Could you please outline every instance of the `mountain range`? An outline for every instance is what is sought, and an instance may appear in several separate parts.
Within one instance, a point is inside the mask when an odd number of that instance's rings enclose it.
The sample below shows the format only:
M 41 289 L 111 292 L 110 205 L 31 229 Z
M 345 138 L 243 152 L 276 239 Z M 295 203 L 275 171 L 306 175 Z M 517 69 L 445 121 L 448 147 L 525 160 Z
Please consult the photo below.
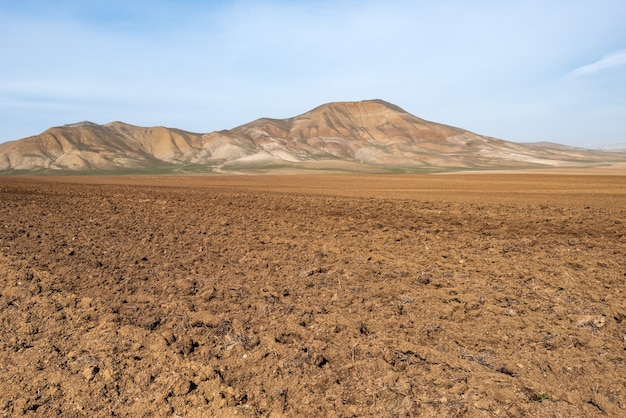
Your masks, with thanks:
M 381 100 L 368 100 L 355 102 L 338 102 L 325 104 L 301 115 L 286 119 L 262 118 L 233 129 L 202 134 L 164 127 L 140 127 L 118 122 L 101 125 L 90 122 L 82 122 L 51 128 L 40 134 L 0 145 L 0 172 L 54 173 L 75 172 L 180 172 L 254 173 L 301 170 L 363 172 L 422 172 L 461 169 L 521 168 L 544 167 L 584 167 L 626 162 L 626 153 L 584 149 L 549 143 L 522 144 L 475 134 L 466 130 L 428 121 L 410 114 L 399 107 Z

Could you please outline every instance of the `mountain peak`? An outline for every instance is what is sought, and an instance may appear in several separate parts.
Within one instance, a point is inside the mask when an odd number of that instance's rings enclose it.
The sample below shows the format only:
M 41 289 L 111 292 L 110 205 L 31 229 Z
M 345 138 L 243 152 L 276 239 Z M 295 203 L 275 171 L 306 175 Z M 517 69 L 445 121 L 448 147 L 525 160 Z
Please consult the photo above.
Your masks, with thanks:
M 394 104 L 388 102 L 381 99 L 372 99 L 374 100 L 370 100 L 366 101 L 369 102 L 381 105 L 388 108 L 401 112 L 408 113 L 405 110 L 398 106 Z
M 380 99 L 369 99 L 371 100 L 351 101 L 344 101 L 332 102 L 321 105 L 304 114 L 308 114 L 327 110 L 340 111 L 351 113 L 361 113 L 374 114 L 382 112 L 388 112 L 390 111 L 409 114 L 400 107 Z
M 93 127 L 102 126 L 100 125 L 90 121 L 84 120 L 86 121 L 84 121 L 73 123 L 63 125 L 62 127 L 70 128 L 79 127 L 89 126 Z

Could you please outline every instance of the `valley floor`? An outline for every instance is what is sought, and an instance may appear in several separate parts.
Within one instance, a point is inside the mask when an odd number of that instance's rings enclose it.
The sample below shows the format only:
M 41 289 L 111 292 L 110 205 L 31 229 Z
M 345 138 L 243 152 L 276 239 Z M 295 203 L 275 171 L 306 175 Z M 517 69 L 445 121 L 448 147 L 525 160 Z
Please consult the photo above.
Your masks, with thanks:
M 626 176 L 528 173 L 445 175 L 331 175 L 140 177 L 0 177 L 0 416 L 329 416 L 579 416 L 626 416 Z

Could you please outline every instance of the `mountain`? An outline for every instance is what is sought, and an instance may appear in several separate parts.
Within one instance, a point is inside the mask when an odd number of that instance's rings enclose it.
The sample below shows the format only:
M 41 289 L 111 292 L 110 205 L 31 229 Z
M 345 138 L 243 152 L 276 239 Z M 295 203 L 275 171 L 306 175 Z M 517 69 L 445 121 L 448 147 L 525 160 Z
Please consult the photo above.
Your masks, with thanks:
M 100 125 L 88 121 L 52 128 L 38 135 L 0 145 L 0 172 L 55 172 L 78 171 L 153 170 L 185 172 L 195 171 L 218 172 L 265 172 L 280 169 L 292 170 L 296 169 L 338 171 L 397 172 L 465 168 L 566 167 L 586 166 L 626 161 L 626 153 L 595 151 L 549 143 L 521 144 L 479 135 L 462 129 L 427 121 L 410 114 L 399 107 L 381 100 L 325 104 L 298 116 L 286 119 L 262 118 L 230 130 L 202 134 L 162 127 L 140 127 L 118 122 Z

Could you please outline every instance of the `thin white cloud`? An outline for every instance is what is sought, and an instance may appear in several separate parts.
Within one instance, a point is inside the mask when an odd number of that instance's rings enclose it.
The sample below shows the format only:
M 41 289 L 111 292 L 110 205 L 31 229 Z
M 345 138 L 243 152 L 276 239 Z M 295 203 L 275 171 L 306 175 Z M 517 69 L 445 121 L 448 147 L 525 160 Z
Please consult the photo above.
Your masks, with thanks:
M 626 64 L 626 49 L 623 49 L 604 56 L 597 61 L 587 65 L 579 67 L 572 72 L 572 74 L 579 76 L 591 74 L 600 71 L 610 68 Z

